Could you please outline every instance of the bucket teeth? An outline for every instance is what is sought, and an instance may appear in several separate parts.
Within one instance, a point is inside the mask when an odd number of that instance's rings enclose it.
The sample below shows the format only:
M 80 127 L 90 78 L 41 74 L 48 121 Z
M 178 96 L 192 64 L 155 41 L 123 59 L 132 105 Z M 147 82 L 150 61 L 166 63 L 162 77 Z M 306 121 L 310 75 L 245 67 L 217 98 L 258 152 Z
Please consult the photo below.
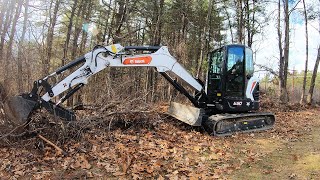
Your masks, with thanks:
M 27 121 L 30 114 L 34 109 L 37 103 L 37 102 L 23 98 L 22 96 L 12 96 L 5 101 L 4 105 L 4 109 L 6 117 L 13 123 L 16 125 L 21 125 L 25 123 Z

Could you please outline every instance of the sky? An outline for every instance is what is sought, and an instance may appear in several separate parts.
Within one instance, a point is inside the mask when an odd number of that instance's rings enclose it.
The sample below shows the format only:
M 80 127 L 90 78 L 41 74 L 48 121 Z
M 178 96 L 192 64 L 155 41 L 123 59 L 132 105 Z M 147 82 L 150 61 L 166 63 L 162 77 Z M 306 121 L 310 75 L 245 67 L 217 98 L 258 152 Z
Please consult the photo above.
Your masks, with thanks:
M 258 42 L 254 43 L 252 49 L 257 52 L 256 57 L 256 63 L 270 67 L 274 70 L 278 70 L 278 60 L 279 54 L 278 45 L 278 41 L 276 25 L 276 18 L 277 14 L 272 14 L 273 10 L 277 9 L 277 3 L 268 5 L 266 12 L 267 14 L 271 14 L 271 17 L 274 17 L 265 28 L 263 35 L 257 35 L 256 39 Z M 298 5 L 296 10 L 291 14 L 290 19 L 290 39 L 289 62 L 289 70 L 298 70 L 300 73 L 303 69 L 304 71 L 306 55 L 305 46 L 305 32 L 304 17 L 299 11 L 303 10 L 303 6 L 302 1 Z M 309 53 L 309 62 L 308 69 L 313 71 L 313 69 L 317 55 L 317 49 L 320 44 L 319 25 L 319 20 L 317 19 L 314 21 L 308 21 Z M 306 7 L 311 6 L 320 8 L 319 0 L 306 0 Z M 264 76 L 265 72 L 257 72 L 258 76 Z

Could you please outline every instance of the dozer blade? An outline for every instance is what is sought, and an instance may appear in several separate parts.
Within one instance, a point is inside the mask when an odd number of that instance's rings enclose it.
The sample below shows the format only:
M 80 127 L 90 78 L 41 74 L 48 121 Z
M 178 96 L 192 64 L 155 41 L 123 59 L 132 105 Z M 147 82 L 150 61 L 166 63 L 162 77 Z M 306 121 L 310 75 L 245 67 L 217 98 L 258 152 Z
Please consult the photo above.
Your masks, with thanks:
M 37 102 L 23 98 L 22 96 L 12 96 L 5 101 L 4 105 L 4 109 L 6 117 L 13 123 L 16 125 L 21 125 L 25 123 L 27 121 L 30 114 L 34 109 L 37 104 Z
M 205 112 L 204 110 L 200 108 L 196 108 L 191 106 L 183 105 L 179 103 L 173 102 L 171 102 L 168 112 L 169 115 L 174 117 L 179 120 L 193 126 L 201 126 L 203 117 L 205 116 Z

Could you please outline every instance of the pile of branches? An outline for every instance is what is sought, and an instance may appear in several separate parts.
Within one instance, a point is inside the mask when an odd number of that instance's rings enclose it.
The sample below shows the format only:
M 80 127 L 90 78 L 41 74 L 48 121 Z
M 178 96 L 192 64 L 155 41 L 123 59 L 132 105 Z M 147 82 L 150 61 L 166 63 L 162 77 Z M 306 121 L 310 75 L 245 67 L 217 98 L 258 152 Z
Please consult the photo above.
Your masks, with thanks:
M 168 117 L 159 111 L 158 105 L 156 109 L 151 105 L 146 103 L 141 99 L 135 99 L 130 101 L 112 101 L 105 105 L 93 106 L 88 105 L 80 110 L 76 111 L 77 120 L 73 121 L 65 121 L 51 114 L 45 110 L 38 110 L 32 114 L 29 121 L 20 126 L 16 126 L 7 121 L 5 117 L 1 117 L 2 122 L 0 126 L 0 146 L 13 147 L 21 146 L 29 148 L 41 148 L 45 142 L 49 143 L 57 148 L 65 144 L 70 141 L 80 141 L 86 133 L 107 133 L 110 139 L 112 139 L 112 134 L 115 130 L 119 129 L 123 131 L 139 131 L 139 129 L 153 129 L 158 124 Z M 1 112 L 4 110 L 0 108 Z

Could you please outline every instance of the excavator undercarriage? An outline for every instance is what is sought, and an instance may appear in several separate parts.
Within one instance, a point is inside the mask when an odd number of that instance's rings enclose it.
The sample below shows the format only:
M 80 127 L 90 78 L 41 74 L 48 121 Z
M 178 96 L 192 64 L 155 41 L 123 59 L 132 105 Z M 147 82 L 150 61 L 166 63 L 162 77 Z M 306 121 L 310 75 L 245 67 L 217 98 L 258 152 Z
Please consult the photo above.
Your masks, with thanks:
M 168 110 L 169 115 L 192 126 L 203 126 L 206 131 L 212 135 L 217 136 L 224 136 L 231 135 L 237 132 L 250 132 L 266 130 L 270 129 L 274 126 L 275 118 L 272 113 L 261 113 L 257 112 L 234 114 L 226 113 L 212 114 L 212 111 L 201 108 L 198 108 L 181 104 L 180 103 L 172 102 Z

